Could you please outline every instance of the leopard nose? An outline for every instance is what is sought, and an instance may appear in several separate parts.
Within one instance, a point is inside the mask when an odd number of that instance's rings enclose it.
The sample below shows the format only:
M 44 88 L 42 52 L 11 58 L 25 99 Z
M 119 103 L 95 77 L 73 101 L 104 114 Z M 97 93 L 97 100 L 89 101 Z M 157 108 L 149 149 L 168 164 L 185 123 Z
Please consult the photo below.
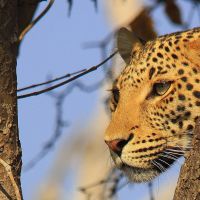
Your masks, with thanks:
M 119 156 L 120 156 L 124 147 L 133 137 L 132 133 L 129 138 L 127 140 L 125 139 L 117 139 L 109 141 L 105 141 L 105 142 L 108 146 L 110 150 L 111 150 Z

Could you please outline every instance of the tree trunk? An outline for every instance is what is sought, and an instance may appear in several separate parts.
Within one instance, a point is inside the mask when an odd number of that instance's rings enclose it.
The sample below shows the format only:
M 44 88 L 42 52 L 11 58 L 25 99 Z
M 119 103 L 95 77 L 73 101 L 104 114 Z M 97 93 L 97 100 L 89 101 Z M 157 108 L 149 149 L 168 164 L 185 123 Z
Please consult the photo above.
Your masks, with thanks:
M 192 143 L 192 149 L 188 154 L 186 157 L 186 160 L 184 164 L 181 169 L 181 171 L 173 200 L 200 200 L 200 119 L 198 119 L 196 125 L 196 127 L 194 133 L 194 137 Z
M 1 0 L 0 3 L 0 200 L 6 200 L 10 199 L 14 200 L 18 200 L 22 199 L 21 194 L 20 178 L 21 168 L 21 150 L 18 132 L 17 109 L 17 103 L 16 90 L 17 86 L 16 67 L 16 55 L 18 35 L 17 32 L 17 0 Z

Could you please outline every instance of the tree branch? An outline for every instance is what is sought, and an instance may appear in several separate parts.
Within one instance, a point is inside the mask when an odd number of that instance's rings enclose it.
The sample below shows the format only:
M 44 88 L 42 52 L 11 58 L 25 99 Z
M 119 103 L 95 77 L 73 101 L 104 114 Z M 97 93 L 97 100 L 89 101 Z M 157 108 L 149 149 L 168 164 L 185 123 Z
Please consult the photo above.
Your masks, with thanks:
M 19 37 L 19 41 L 21 41 L 24 37 L 27 32 L 42 18 L 49 10 L 53 4 L 55 0 L 50 0 L 48 5 L 47 6 L 38 17 L 31 22 L 21 33 Z
M 18 89 L 17 92 L 19 92 L 30 89 L 34 89 L 33 88 L 45 85 L 61 80 L 65 78 L 67 78 L 80 73 L 84 71 L 86 71 L 86 69 L 82 69 L 84 70 L 80 70 L 76 72 L 70 73 L 67 74 L 53 79 L 48 81 L 36 84 L 35 84 L 25 87 Z
M 116 51 L 113 53 L 103 61 L 99 63 L 99 64 L 88 69 L 75 76 L 60 83 L 45 89 L 41 90 L 35 92 L 22 95 L 19 95 L 18 98 L 19 99 L 25 98 L 33 96 L 35 96 L 45 93 L 62 86 L 68 84 L 68 83 L 73 81 L 91 72 L 96 70 L 105 63 L 113 57 L 118 51 Z
M 200 198 L 200 119 L 198 119 L 196 125 L 196 127 L 194 133 L 194 137 L 192 143 L 192 147 L 193 147 L 186 157 L 186 160 L 184 164 L 181 169 L 181 171 L 178 182 L 175 192 L 173 200 L 199 200 Z

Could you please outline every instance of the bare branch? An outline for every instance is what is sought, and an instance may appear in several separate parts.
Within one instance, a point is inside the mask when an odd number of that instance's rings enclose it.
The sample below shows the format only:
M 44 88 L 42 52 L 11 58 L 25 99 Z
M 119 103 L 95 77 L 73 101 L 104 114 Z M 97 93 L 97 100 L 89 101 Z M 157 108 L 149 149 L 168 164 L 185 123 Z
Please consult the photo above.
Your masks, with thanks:
M 31 85 L 23 88 L 18 89 L 17 92 L 20 92 L 25 90 L 32 89 L 36 87 L 37 87 L 49 84 L 63 79 L 66 78 L 67 78 L 80 73 L 84 71 L 86 71 L 86 69 L 82 69 L 84 70 L 80 70 L 76 72 L 70 73 L 67 74 L 53 79 L 48 81 L 36 84 Z
M 73 0 L 67 0 L 68 2 L 68 17 L 70 17 L 72 9 L 73 4 Z
M 44 16 L 49 10 L 53 4 L 55 0 L 50 0 L 48 5 L 47 6 L 40 15 L 27 26 L 21 33 L 19 37 L 19 41 L 21 41 L 29 30 Z
M 105 82 L 110 77 L 106 76 L 102 80 L 98 81 L 94 84 L 90 85 L 85 85 L 83 82 L 79 81 L 74 82 L 73 84 L 68 87 L 63 91 L 57 93 L 50 91 L 47 94 L 56 99 L 55 106 L 56 104 L 56 127 L 54 133 L 41 150 L 22 170 L 27 171 L 31 169 L 41 160 L 48 154 L 55 145 L 58 140 L 62 134 L 62 129 L 65 125 L 66 123 L 64 122 L 62 113 L 64 101 L 67 96 L 76 88 L 83 92 L 90 93 L 100 88 Z M 110 35 L 103 40 L 98 43 L 103 43 L 106 45 L 97 45 L 96 47 L 100 48 L 102 50 L 100 51 L 105 51 L 106 46 L 108 45 L 109 41 L 111 38 L 111 34 L 108 34 Z M 101 56 L 102 60 L 105 60 L 106 56 L 106 52 Z M 54 79 L 49 81 L 44 82 L 44 85 L 50 83 L 52 83 Z M 110 72 L 106 70 L 104 66 L 104 73 Z M 30 86 L 26 87 L 27 89 L 35 87 L 33 86 L 34 87 Z M 83 72 L 87 70 L 85 69 L 81 71 L 79 71 L 79 72 Z M 79 73 L 77 72 L 76 72 L 72 74 L 74 74 Z M 105 65 L 105 63 L 101 63 L 99 64 L 103 64 Z M 39 86 L 41 85 L 39 84 L 35 84 Z
M 94 4 L 95 9 L 97 12 L 98 6 L 98 0 L 91 0 Z
M 55 85 L 45 89 L 37 91 L 37 92 L 30 93 L 22 95 L 19 95 L 18 98 L 19 99 L 25 98 L 33 96 L 36 96 L 52 90 L 67 84 L 70 82 L 71 82 L 89 73 L 96 70 L 101 66 L 104 64 L 114 56 L 118 51 L 116 51 L 113 53 L 103 61 L 99 63 L 99 64 L 88 69 L 73 77 L 67 80 Z
M 154 183 L 150 182 L 148 183 L 149 193 L 150 200 L 156 200 L 154 199 L 153 190 L 153 184 Z
M 31 169 L 42 159 L 46 156 L 55 145 L 58 140 L 60 137 L 62 133 L 62 129 L 63 127 L 68 125 L 68 123 L 64 122 L 63 117 L 63 106 L 64 100 L 62 92 L 58 95 L 56 95 L 54 96 L 56 100 L 56 124 L 54 133 L 52 136 L 46 143 L 40 152 L 22 169 L 25 171 L 27 171 Z
M 119 183 L 123 177 L 123 175 L 120 171 L 115 168 L 112 168 L 109 172 L 106 178 L 94 183 L 87 186 L 77 188 L 84 194 L 85 194 L 86 198 L 86 199 L 90 199 L 92 196 L 92 188 L 94 188 L 103 185 L 104 187 L 104 195 L 102 195 L 103 199 L 107 199 L 106 200 L 113 198 L 116 194 L 124 185 L 123 183 L 122 187 L 118 185 L 120 184 Z
M 105 81 L 104 80 L 106 79 L 104 79 L 98 82 L 93 85 L 89 86 L 84 85 L 82 82 L 78 81 L 74 82 L 70 87 L 68 87 L 63 91 L 59 93 L 54 93 L 50 92 L 46 94 L 48 94 L 52 97 L 56 99 L 55 105 L 56 107 L 56 117 L 55 122 L 56 120 L 56 125 L 54 133 L 51 137 L 42 148 L 40 152 L 26 165 L 25 166 L 23 170 L 26 171 L 30 170 L 31 169 L 41 160 L 50 152 L 57 142 L 62 134 L 62 128 L 67 126 L 70 124 L 63 120 L 63 109 L 65 98 L 66 97 L 73 91 L 73 89 L 77 88 L 82 91 L 88 93 L 92 92 L 102 86 Z

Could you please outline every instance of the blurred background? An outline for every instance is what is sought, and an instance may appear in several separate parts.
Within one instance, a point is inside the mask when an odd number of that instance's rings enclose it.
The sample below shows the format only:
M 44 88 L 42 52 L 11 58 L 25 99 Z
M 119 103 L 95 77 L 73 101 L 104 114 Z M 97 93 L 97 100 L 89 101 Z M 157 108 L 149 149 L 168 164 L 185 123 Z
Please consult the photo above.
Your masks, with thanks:
M 107 103 L 112 82 L 125 65 L 117 54 L 114 58 L 97 70 L 53 91 L 37 96 L 23 99 L 19 99 L 19 129 L 23 155 L 22 188 L 25 200 L 105 200 L 110 199 L 129 200 L 168 200 L 172 199 L 179 172 L 183 159 L 178 162 L 167 172 L 149 184 L 138 184 L 130 183 L 114 168 L 107 148 L 103 140 L 103 135 L 110 116 Z M 18 59 L 18 88 L 52 79 L 57 77 L 96 65 L 110 55 L 115 50 L 115 39 L 114 34 L 117 29 L 123 26 L 128 26 L 142 38 L 149 40 L 159 35 L 185 30 L 200 25 L 200 1 L 196 0 L 148 0 L 144 1 L 138 0 L 88 0 L 82 1 L 56 0 L 46 14 L 25 36 L 20 47 L 20 53 Z M 36 17 L 48 6 L 48 1 L 41 1 L 34 16 Z M 39 89 L 52 86 L 48 85 Z

